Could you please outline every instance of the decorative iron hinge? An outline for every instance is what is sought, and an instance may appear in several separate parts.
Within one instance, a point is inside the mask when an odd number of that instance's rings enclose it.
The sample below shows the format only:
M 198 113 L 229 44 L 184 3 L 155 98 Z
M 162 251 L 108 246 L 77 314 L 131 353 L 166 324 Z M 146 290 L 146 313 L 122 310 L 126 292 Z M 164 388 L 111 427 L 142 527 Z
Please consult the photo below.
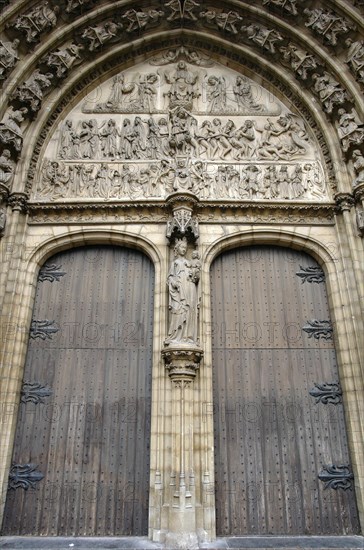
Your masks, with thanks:
M 42 340 L 51 339 L 53 334 L 57 333 L 60 330 L 59 327 L 54 326 L 55 321 L 43 320 L 32 320 L 30 330 L 30 338 L 34 339 L 41 338 Z
M 315 383 L 315 388 L 309 391 L 309 394 L 315 398 L 317 403 L 322 402 L 320 403 L 326 404 L 330 403 L 335 405 L 342 402 L 342 390 L 339 383 Z
M 315 337 L 313 339 L 320 340 L 318 339 L 331 340 L 333 337 L 333 328 L 331 322 L 327 320 L 319 320 L 313 319 L 315 320 L 308 320 L 306 325 L 301 329 L 307 333 L 309 338 Z
M 323 470 L 319 473 L 318 478 L 325 483 L 325 489 L 331 488 L 336 490 L 341 489 L 345 490 L 352 489 L 352 481 L 354 477 L 352 472 L 350 470 L 348 465 L 324 465 Z
M 44 398 L 49 396 L 53 393 L 51 389 L 46 386 L 44 386 L 37 382 L 32 383 L 24 382 L 21 392 L 21 402 L 26 403 L 30 402 L 35 404 L 44 403 Z
M 38 277 L 38 281 L 42 282 L 47 281 L 52 282 L 56 281 L 60 281 L 60 278 L 64 276 L 66 272 L 61 271 L 61 265 L 53 264 L 48 264 L 50 265 L 45 265 L 40 269 Z
M 30 488 L 35 489 L 36 485 L 35 484 L 43 479 L 44 475 L 39 471 L 37 471 L 38 465 L 31 463 L 22 465 L 20 464 L 13 464 L 10 470 L 9 476 L 9 480 L 8 489 L 14 489 L 21 488 L 27 490 Z
M 302 285 L 304 282 L 315 283 L 321 283 L 325 281 L 325 277 L 324 272 L 319 266 L 312 266 L 304 267 L 300 265 L 300 271 L 296 272 L 296 275 L 302 279 Z

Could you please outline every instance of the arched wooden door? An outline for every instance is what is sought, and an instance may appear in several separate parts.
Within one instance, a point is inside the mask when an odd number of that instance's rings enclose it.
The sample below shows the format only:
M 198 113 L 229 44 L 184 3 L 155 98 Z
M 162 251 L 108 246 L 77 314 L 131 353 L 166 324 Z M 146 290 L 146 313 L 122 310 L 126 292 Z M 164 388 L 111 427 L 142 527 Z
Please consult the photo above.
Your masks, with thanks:
M 3 526 L 3 535 L 147 535 L 149 478 L 150 411 L 152 350 L 154 270 L 150 260 L 144 254 L 131 249 L 108 246 L 89 246 L 61 253 L 48 260 L 40 272 L 35 301 L 13 457 L 14 465 L 11 472 Z
M 346 534 L 359 532 L 354 490 L 351 477 L 342 398 L 338 384 L 338 374 L 323 272 L 315 261 L 305 253 L 272 246 L 255 246 L 225 252 L 214 261 L 211 272 L 212 298 L 214 411 L 216 471 L 217 533 L 221 535 L 266 534 Z

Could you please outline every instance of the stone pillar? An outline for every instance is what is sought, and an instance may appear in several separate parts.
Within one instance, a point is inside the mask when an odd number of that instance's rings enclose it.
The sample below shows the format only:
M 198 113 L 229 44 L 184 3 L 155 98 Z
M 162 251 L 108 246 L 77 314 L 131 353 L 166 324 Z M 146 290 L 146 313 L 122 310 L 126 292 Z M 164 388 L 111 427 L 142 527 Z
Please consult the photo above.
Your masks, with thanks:
M 161 352 L 165 367 L 172 383 L 172 399 L 171 417 L 172 431 L 170 488 L 168 502 L 169 509 L 168 528 L 165 541 L 167 548 L 198 548 L 196 516 L 194 448 L 194 409 L 193 386 L 203 355 L 199 342 L 199 318 L 200 296 L 199 286 L 201 265 L 197 248 L 190 254 L 188 249 L 191 244 L 195 246 L 198 238 L 198 222 L 193 216 L 193 208 L 198 199 L 189 191 L 174 192 L 166 199 L 172 208 L 172 217 L 167 226 L 167 237 L 170 242 L 171 253 L 174 257 L 170 259 L 170 268 L 167 281 L 169 292 L 169 321 L 168 334 Z

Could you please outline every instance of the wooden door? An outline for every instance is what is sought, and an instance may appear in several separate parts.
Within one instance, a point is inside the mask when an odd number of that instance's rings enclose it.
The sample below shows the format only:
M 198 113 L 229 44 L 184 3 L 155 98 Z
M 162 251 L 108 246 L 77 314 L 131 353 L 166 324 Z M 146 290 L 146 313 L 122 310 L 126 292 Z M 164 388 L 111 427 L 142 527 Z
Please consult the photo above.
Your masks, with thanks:
M 216 465 L 217 531 L 219 535 L 264 534 L 339 534 L 358 533 L 359 529 L 346 435 L 344 414 L 338 379 L 338 375 L 323 273 L 317 263 L 305 253 L 271 246 L 256 246 L 225 252 L 214 261 L 211 272 L 212 299 L 214 414 Z
M 154 271 L 150 260 L 138 251 L 110 246 L 89 246 L 61 253 L 50 259 L 40 271 L 25 369 L 23 390 L 16 433 L 13 462 L 3 525 L 3 535 L 147 535 L 149 472 L 150 415 Z

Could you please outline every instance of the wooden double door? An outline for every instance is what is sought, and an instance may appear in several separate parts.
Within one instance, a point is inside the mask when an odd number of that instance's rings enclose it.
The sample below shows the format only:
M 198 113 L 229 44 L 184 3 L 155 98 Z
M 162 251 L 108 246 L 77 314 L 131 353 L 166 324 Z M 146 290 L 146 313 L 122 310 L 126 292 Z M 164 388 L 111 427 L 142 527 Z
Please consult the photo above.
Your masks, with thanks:
M 343 406 L 334 346 L 334 332 L 330 320 L 323 272 L 313 258 L 302 252 L 271 246 L 256 246 L 227 251 L 214 261 L 211 272 L 213 369 L 217 535 L 268 534 L 305 535 L 359 533 L 359 527 L 347 441 Z
M 148 517 L 150 423 L 154 272 L 150 259 L 138 251 L 110 246 L 89 246 L 60 253 L 48 260 L 40 271 L 30 334 L 9 486 L 2 532 L 8 535 L 147 535 Z

